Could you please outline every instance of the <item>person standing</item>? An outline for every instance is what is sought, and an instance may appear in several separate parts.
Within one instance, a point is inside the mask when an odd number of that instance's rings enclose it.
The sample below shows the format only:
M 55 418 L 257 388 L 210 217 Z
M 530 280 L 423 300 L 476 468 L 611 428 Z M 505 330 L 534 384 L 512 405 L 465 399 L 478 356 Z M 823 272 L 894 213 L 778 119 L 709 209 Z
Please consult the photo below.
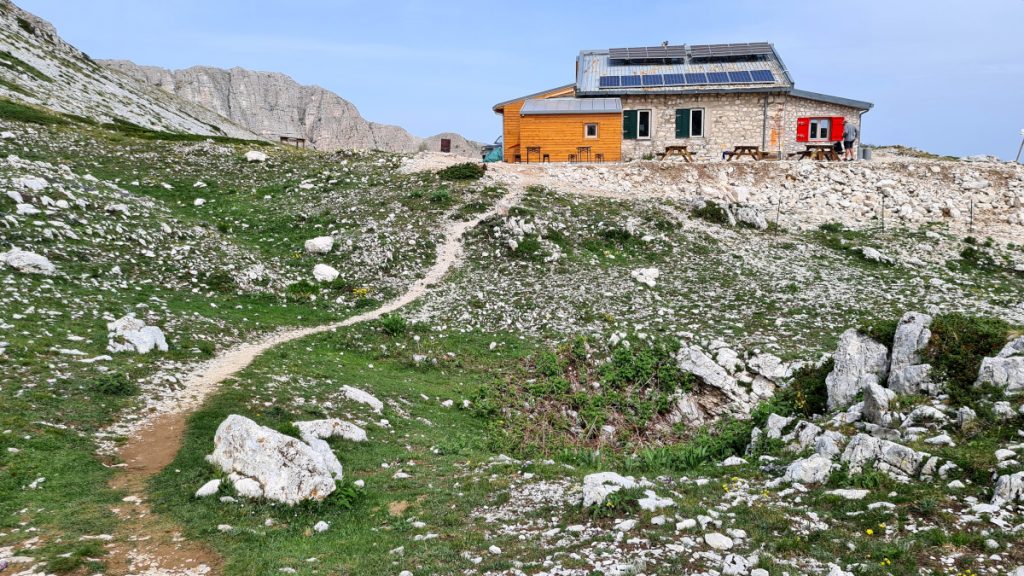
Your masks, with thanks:
M 853 161 L 857 158 L 854 153 L 854 145 L 859 136 L 859 130 L 853 122 L 846 122 L 844 125 L 843 137 L 844 153 L 844 161 Z

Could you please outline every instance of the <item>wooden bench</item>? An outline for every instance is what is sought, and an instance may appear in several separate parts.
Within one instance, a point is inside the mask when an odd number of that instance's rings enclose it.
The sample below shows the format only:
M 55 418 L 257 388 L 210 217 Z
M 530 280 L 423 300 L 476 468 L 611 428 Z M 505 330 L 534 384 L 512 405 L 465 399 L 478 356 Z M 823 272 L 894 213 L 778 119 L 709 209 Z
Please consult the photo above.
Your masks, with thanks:
M 724 152 L 727 161 L 729 161 L 746 156 L 751 158 L 756 161 L 759 161 L 763 159 L 763 154 L 760 150 L 760 146 L 749 146 L 741 145 L 734 147 L 733 151 L 729 152 Z
M 656 154 L 659 160 L 663 160 L 670 156 L 678 156 L 683 158 L 688 163 L 693 162 L 693 153 L 688 150 L 688 146 L 684 145 L 679 146 L 667 146 L 664 152 Z
M 836 152 L 833 144 L 810 144 L 805 146 L 805 150 L 789 154 L 790 158 L 796 156 L 798 160 L 810 159 L 818 161 L 839 161 L 840 157 Z

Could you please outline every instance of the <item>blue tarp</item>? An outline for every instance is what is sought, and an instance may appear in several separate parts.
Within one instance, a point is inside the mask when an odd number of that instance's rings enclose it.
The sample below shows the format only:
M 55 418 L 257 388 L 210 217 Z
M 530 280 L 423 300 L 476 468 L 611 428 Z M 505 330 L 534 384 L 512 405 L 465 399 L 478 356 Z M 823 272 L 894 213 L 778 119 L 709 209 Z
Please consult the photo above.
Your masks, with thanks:
M 485 156 L 484 161 L 486 163 L 490 163 L 499 162 L 503 160 L 503 147 L 499 146 L 495 148 Z

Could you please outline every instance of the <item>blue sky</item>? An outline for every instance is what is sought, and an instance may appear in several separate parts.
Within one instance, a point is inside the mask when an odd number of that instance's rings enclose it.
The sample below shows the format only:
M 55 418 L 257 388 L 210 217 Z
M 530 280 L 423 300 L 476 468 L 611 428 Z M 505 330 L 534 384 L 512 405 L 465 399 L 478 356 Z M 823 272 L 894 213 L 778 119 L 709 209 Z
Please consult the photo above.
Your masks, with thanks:
M 879 144 L 901 143 L 948 155 L 991 154 L 1013 159 L 1024 124 L 1024 0 L 874 0 L 802 2 L 753 0 L 722 2 L 680 0 L 632 2 L 525 0 L 513 3 L 425 0 L 291 0 L 15 0 L 20 6 L 53 22 L 64 38 L 95 58 L 126 58 L 144 64 L 183 68 L 199 64 L 284 72 L 302 83 L 321 85 L 352 101 L 369 120 L 400 125 L 421 137 L 452 129 L 478 141 L 491 141 L 500 134 L 500 119 L 489 110 L 494 103 L 573 81 L 575 58 L 580 49 L 687 43 L 773 41 L 800 88 L 875 102 L 876 108 L 865 116 L 864 141 Z

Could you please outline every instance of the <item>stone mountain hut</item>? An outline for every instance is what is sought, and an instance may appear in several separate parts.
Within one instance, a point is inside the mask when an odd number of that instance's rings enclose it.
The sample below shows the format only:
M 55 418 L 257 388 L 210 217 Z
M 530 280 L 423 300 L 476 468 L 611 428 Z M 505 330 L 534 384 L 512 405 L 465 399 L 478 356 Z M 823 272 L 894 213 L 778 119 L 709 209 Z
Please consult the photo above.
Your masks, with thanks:
M 697 159 L 722 159 L 723 153 L 737 146 L 755 146 L 782 159 L 815 143 L 827 144 L 841 140 L 845 123 L 853 122 L 860 128 L 862 115 L 873 107 L 871 103 L 797 89 L 788 70 L 771 43 L 688 45 L 582 51 L 577 58 L 575 83 L 497 104 L 492 109 L 503 117 L 504 161 L 509 162 L 611 162 L 649 157 L 665 152 L 668 147 L 685 146 Z

